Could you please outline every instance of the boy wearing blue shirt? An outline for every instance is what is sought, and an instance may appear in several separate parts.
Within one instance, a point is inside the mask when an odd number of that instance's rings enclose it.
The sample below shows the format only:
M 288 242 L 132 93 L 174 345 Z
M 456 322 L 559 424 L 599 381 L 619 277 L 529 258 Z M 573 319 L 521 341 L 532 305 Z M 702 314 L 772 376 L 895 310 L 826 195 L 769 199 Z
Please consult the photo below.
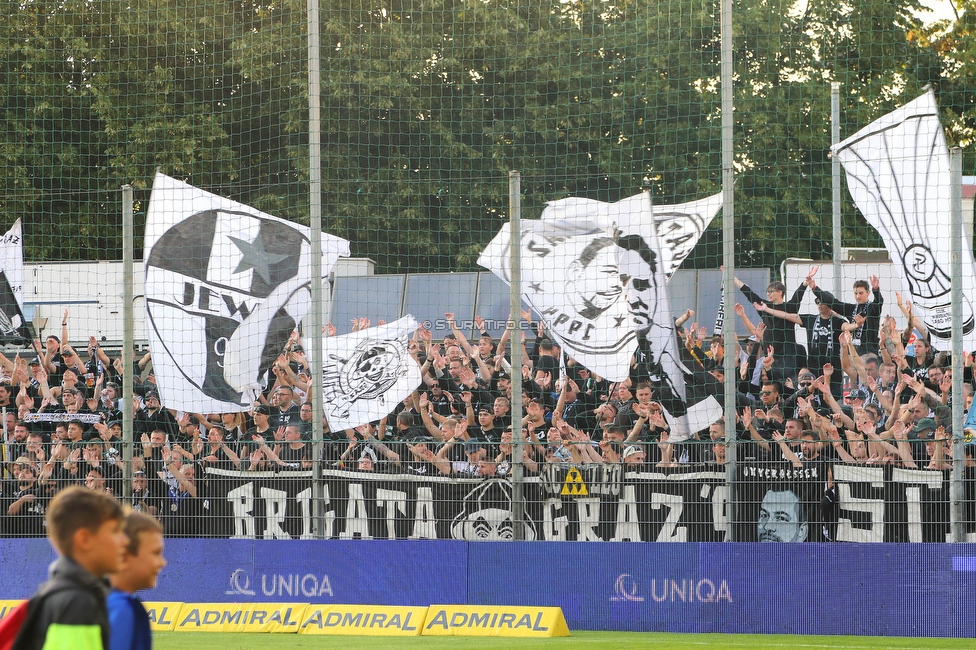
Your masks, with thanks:
M 155 587 L 158 574 L 167 563 L 163 555 L 163 528 L 155 518 L 139 512 L 130 512 L 127 517 L 124 528 L 129 540 L 123 559 L 121 570 L 110 578 L 113 589 L 107 599 L 111 632 L 109 650 L 151 650 L 152 638 L 149 617 L 141 601 L 134 594 L 138 591 Z

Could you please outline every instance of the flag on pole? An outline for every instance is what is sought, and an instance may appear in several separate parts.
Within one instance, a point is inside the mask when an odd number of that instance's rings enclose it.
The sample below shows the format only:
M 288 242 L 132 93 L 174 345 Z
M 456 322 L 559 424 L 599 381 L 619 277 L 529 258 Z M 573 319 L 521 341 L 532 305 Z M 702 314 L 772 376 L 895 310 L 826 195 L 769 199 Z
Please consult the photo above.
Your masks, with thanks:
M 583 218 L 561 221 L 523 220 L 520 243 L 522 266 L 521 282 L 523 297 L 542 318 L 551 334 L 570 356 L 595 373 L 612 381 L 621 381 L 629 375 L 630 362 L 637 345 L 637 334 L 624 292 L 620 266 L 624 251 L 611 231 Z M 505 224 L 479 257 L 478 263 L 510 284 L 510 224 Z
M 23 241 L 21 220 L 17 219 L 7 233 L 0 238 L 0 269 L 4 274 L 21 312 L 23 309 Z
M 409 338 L 417 330 L 417 322 L 410 314 L 394 322 L 344 335 L 324 339 L 323 398 L 326 418 L 332 431 L 341 431 L 380 419 L 391 413 L 401 401 L 410 395 L 422 382 L 421 370 L 417 362 L 409 352 Z
M 674 205 L 652 205 L 650 209 L 659 246 L 659 263 L 667 282 L 693 249 L 707 227 L 722 207 L 722 193 L 698 200 Z M 620 208 L 613 208 L 633 201 L 642 202 L 640 194 L 613 204 L 591 199 L 572 197 L 549 202 L 542 215 L 542 220 L 563 220 L 589 215 L 604 215 Z
M 613 381 L 621 381 L 629 376 L 631 359 L 637 344 L 630 337 L 640 332 L 648 341 L 641 351 L 667 413 L 674 441 L 678 443 L 721 417 L 721 407 L 713 397 L 691 404 L 687 403 L 684 378 L 688 371 L 680 361 L 674 328 L 662 251 L 648 194 L 642 193 L 612 204 L 584 199 L 566 199 L 550 203 L 544 211 L 541 222 L 524 221 L 522 242 L 523 296 L 543 318 L 570 356 L 594 373 Z M 598 289 L 590 292 L 603 298 L 606 305 L 610 296 L 619 297 L 594 319 L 586 319 L 593 312 L 577 309 L 574 317 L 567 317 L 569 308 L 554 312 L 551 304 L 560 286 L 573 287 L 584 285 L 583 276 L 586 284 Z M 507 226 L 483 253 L 479 262 L 507 282 L 509 265 Z M 574 342 L 564 340 L 582 331 L 607 342 L 626 341 L 626 346 L 612 352 L 581 354 Z M 613 244 L 604 246 L 604 261 L 597 264 L 578 264 L 571 250 L 560 250 L 561 246 L 575 246 L 575 250 L 588 251 L 595 240 L 612 238 Z M 525 269 L 530 269 L 542 279 L 531 279 Z M 589 327 L 572 325 L 584 321 Z
M 904 294 L 910 294 L 915 313 L 931 332 L 933 346 L 941 351 L 950 349 L 952 303 L 949 273 L 951 238 L 951 183 L 948 150 L 932 90 L 874 122 L 832 148 L 845 170 L 852 198 L 865 218 L 881 235 L 899 276 Z M 976 336 L 972 298 L 976 293 L 973 256 L 969 245 L 962 247 L 963 285 L 961 309 L 965 349 L 976 349 Z
M 33 334 L 27 327 L 22 311 L 11 286 L 6 277 L 6 273 L 0 270 L 0 344 L 10 343 L 15 344 L 29 344 Z
M 144 248 L 147 327 L 155 374 L 162 403 L 169 408 L 201 413 L 237 412 L 249 409 L 269 379 L 269 369 L 311 306 L 310 248 L 309 229 L 272 216 L 245 205 L 209 193 L 161 174 L 156 175 L 148 210 Z M 322 234 L 322 271 L 325 279 L 340 256 L 350 256 L 348 241 Z

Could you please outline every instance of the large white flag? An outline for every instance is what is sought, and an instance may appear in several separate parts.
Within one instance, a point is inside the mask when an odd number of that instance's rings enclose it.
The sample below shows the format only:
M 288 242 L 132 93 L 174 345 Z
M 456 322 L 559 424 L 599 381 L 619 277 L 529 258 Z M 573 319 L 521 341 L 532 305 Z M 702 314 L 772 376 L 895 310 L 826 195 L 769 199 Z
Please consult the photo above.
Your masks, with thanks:
M 911 295 L 915 313 L 931 332 L 933 346 L 941 350 L 950 349 L 952 303 L 950 277 L 951 215 L 949 155 L 933 91 L 929 92 L 874 122 L 832 148 L 846 170 L 849 190 L 857 206 L 868 222 L 878 230 L 901 278 L 902 292 Z M 963 245 L 963 303 L 957 307 L 962 310 L 964 349 L 976 349 L 972 300 L 976 293 L 973 258 L 969 245 Z
M 380 419 L 392 412 L 399 403 L 413 392 L 423 382 L 418 362 L 408 353 L 409 339 L 417 328 L 417 321 L 409 314 L 394 322 L 344 335 L 324 339 L 323 397 L 326 417 L 331 430 L 339 431 Z
M 637 334 L 630 309 L 624 294 L 620 265 L 625 253 L 611 231 L 584 217 L 570 220 L 554 221 L 522 220 L 521 251 L 521 282 L 523 297 L 543 319 L 549 331 L 567 354 L 592 371 L 612 381 L 621 381 L 629 375 L 630 362 L 637 345 Z M 510 284 L 510 224 L 505 224 L 479 257 L 478 263 Z
M 237 412 L 249 409 L 267 381 L 269 368 L 282 350 L 290 334 L 309 311 L 311 290 L 309 229 L 272 216 L 245 205 L 209 193 L 161 174 L 156 175 L 148 211 L 144 248 L 147 327 L 155 375 L 162 402 L 168 408 L 201 413 Z M 322 271 L 325 278 L 340 256 L 350 256 L 348 241 L 322 233 Z
M 722 207 L 722 193 L 698 200 L 674 205 L 654 205 L 650 207 L 650 216 L 647 211 L 647 200 L 643 194 L 633 196 L 616 203 L 607 203 L 591 199 L 572 197 L 549 202 L 541 215 L 543 220 L 563 220 L 586 216 L 601 215 L 605 218 L 609 214 L 638 205 L 640 219 L 652 219 L 659 247 L 659 263 L 667 282 L 691 252 L 705 230 Z
M 0 271 L 3 272 L 21 310 L 23 309 L 23 241 L 21 220 L 17 219 L 8 232 L 0 238 Z
M 619 250 L 619 271 L 624 281 L 626 295 L 634 328 L 645 334 L 648 346 L 642 362 L 647 364 L 658 389 L 658 399 L 666 406 L 674 440 L 681 441 L 694 432 L 705 428 L 723 416 L 721 406 L 712 396 L 693 404 L 686 401 L 685 374 L 689 371 L 680 361 L 670 304 L 667 281 L 692 249 L 703 231 L 721 208 L 721 193 L 698 201 L 672 206 L 652 206 L 646 192 L 612 203 L 608 203 L 587 199 L 569 198 L 549 203 L 541 216 L 544 221 L 562 219 L 589 220 L 601 228 L 616 234 Z

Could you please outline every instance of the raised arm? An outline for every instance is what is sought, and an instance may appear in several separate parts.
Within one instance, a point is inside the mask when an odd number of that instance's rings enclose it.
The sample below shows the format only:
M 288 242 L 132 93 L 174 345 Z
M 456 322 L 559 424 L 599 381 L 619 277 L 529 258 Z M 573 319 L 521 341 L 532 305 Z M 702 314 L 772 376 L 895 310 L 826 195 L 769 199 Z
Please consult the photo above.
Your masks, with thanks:
M 802 325 L 802 320 L 798 314 L 788 312 L 772 308 L 762 303 L 753 303 L 753 307 L 760 313 L 766 313 L 774 317 L 788 321 L 798 325 Z

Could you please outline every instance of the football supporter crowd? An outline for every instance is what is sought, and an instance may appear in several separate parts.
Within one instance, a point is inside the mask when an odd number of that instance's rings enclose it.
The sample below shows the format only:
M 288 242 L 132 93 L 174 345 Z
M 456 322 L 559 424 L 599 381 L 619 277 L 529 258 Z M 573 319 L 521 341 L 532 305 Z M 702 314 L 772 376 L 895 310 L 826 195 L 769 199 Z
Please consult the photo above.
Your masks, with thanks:
M 314 457 L 309 366 L 296 332 L 272 367 L 273 379 L 250 412 L 214 414 L 184 413 L 168 409 L 157 392 L 148 351 L 128 369 L 90 336 L 85 350 L 70 344 L 68 312 L 64 312 L 61 334 L 34 342 L 33 356 L 1 357 L 0 407 L 6 412 L 0 504 L 0 535 L 42 536 L 45 505 L 59 489 L 77 484 L 112 493 L 132 507 L 163 519 L 169 536 L 207 534 L 209 469 L 244 472 L 303 472 L 322 462 L 322 467 L 364 473 L 485 479 L 510 477 L 513 473 L 512 374 L 522 374 L 523 475 L 540 476 L 547 467 L 620 466 L 624 472 L 667 473 L 693 469 L 723 472 L 726 465 L 725 421 L 718 420 L 688 435 L 672 436 L 671 427 L 687 406 L 711 397 L 723 404 L 725 354 L 733 354 L 737 403 L 725 413 L 735 418 L 737 463 L 769 468 L 769 476 L 815 476 L 819 539 L 834 539 L 839 500 L 833 474 L 836 465 L 951 471 L 954 427 L 965 426 L 951 421 L 951 370 L 948 355 L 934 352 L 929 332 L 898 293 L 884 290 L 876 276 L 854 283 L 851 303 L 816 286 L 816 266 L 797 288 L 773 281 L 760 293 L 736 279 L 737 299 L 753 304 L 762 321 L 750 323 L 742 306 L 736 303 L 737 330 L 747 332 L 730 351 L 687 311 L 674 320 L 687 375 L 684 401 L 664 384 L 645 340 L 641 340 L 626 381 L 611 383 L 566 358 L 540 322 L 523 312 L 524 327 L 492 339 L 480 318 L 475 319 L 482 336 L 470 341 L 456 325 L 453 313 L 444 316 L 452 331 L 439 340 L 421 327 L 410 342 L 410 352 L 422 368 L 423 384 L 386 418 L 345 431 L 331 431 L 326 421 L 321 457 Z M 123 489 L 121 379 L 128 370 L 134 378 L 134 445 L 130 487 Z M 967 353 L 963 364 L 965 407 L 973 397 L 972 355 Z M 776 515 L 764 500 L 759 523 L 759 538 L 777 537 L 772 525 L 764 530 L 761 519 Z M 805 292 L 815 295 L 817 314 L 797 313 Z M 521 345 L 522 368 L 511 367 L 511 345 Z M 909 324 L 900 331 L 891 315 L 892 303 Z M 796 342 L 796 325 L 806 333 L 805 346 Z M 352 330 L 371 326 L 367 319 L 356 319 Z M 971 445 L 966 444 L 966 466 L 972 465 Z

